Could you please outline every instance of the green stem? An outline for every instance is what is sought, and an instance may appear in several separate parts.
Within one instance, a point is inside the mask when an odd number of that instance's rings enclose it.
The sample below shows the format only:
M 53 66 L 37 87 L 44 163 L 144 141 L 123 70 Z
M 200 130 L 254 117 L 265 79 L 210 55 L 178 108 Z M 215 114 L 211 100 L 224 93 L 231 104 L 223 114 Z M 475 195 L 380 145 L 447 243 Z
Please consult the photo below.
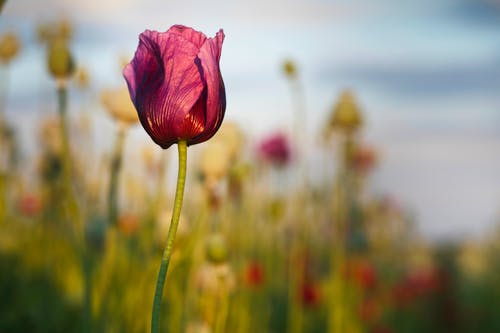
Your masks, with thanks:
M 83 325 L 83 332 L 88 333 L 92 332 L 92 279 L 93 265 L 92 260 L 89 253 L 84 253 L 82 263 L 83 267 L 84 279 L 84 297 L 83 316 L 84 320 Z
M 67 91 L 65 83 L 60 83 L 57 90 L 58 100 L 58 105 L 60 121 L 62 148 L 62 154 L 61 156 L 62 160 L 63 186 L 66 197 L 66 202 L 69 218 L 74 220 L 78 228 L 83 227 L 76 198 L 72 186 L 72 167 L 69 140 L 69 135 L 67 109 Z
M 117 221 L 118 215 L 118 181 L 122 163 L 123 150 L 125 138 L 126 131 L 124 127 L 120 127 L 118 131 L 111 162 L 110 175 L 110 180 L 108 192 L 108 221 L 110 225 L 115 225 Z
M 159 213 L 161 205 L 164 199 L 164 191 L 166 168 L 165 168 L 167 160 L 166 159 L 166 154 L 162 154 L 159 163 L 159 169 L 157 185 L 156 192 L 153 204 L 153 209 L 152 216 L 155 222 L 159 219 Z
M 186 175 L 187 153 L 187 145 L 186 141 L 178 141 L 178 151 L 179 165 L 176 191 L 172 218 L 168 233 L 166 245 L 164 250 L 158 275 L 154 299 L 153 305 L 151 327 L 151 333 L 159 333 L 159 320 L 161 303 L 167 270 L 173 250 L 173 245 L 179 221 L 182 205 Z

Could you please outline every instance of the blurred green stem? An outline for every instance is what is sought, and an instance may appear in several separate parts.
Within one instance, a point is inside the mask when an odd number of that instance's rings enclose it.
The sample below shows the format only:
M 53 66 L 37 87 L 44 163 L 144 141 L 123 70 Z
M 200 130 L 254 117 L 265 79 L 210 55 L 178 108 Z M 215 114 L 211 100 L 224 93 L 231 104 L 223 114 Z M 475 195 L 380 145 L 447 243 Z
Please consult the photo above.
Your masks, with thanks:
M 157 281 L 153 305 L 151 327 L 151 332 L 155 333 L 159 332 L 161 302 L 162 298 L 166 275 L 173 250 L 173 246 L 178 225 L 182 206 L 185 182 L 186 178 L 187 152 L 187 145 L 186 141 L 178 141 L 178 151 L 179 165 L 177 183 L 174 206 L 171 223 L 169 229 L 165 248 L 163 254 L 159 271 Z
M 160 208 L 163 202 L 165 195 L 164 187 L 165 185 L 166 164 L 167 160 L 166 158 L 167 156 L 166 154 L 162 154 L 159 162 L 158 181 L 156 191 L 156 193 L 153 204 L 153 210 L 152 217 L 156 222 L 159 218 Z
M 89 253 L 83 253 L 83 261 L 82 266 L 83 264 L 84 282 L 84 298 L 83 315 L 84 319 L 83 326 L 84 324 L 83 331 L 84 333 L 88 333 L 92 332 L 92 280 L 93 263 Z
M 229 308 L 229 304 L 228 293 L 225 286 L 225 282 L 221 281 L 221 286 L 218 294 L 217 304 L 218 311 L 216 312 L 215 325 L 214 333 L 224 333 L 226 330 L 226 325 Z
M 62 147 L 62 151 L 61 156 L 62 160 L 63 186 L 66 198 L 66 202 L 69 218 L 74 220 L 78 228 L 82 228 L 83 224 L 79 213 L 79 209 L 73 189 L 72 178 L 72 168 L 70 148 L 67 109 L 67 91 L 66 84 L 60 82 L 57 89 L 60 123 Z
M 300 240 L 296 232 L 292 235 L 290 253 L 288 265 L 288 278 L 289 282 L 288 289 L 288 308 L 287 333 L 300 333 L 302 330 L 303 317 L 301 301 L 301 290 L 303 282 L 302 274 L 304 274 L 304 267 L 300 267 L 299 256 Z
M 108 221 L 110 225 L 115 225 L 117 221 L 118 215 L 118 181 L 122 163 L 123 150 L 126 132 L 125 125 L 120 124 L 117 135 L 110 167 L 110 181 L 108 191 Z
M 0 0 L 0 14 L 2 11 L 3 7 L 6 2 L 6 0 Z
M 1 160 L 6 159 L 0 162 L 1 163 L 0 168 L 0 224 L 5 219 L 5 215 L 7 208 L 7 203 L 6 205 L 7 197 L 7 186 L 9 167 L 9 163 L 7 155 L 10 153 L 7 147 L 6 142 L 2 142 L 0 145 L 2 155 Z M 7 126 L 5 114 L 5 109 L 8 86 L 8 79 L 7 66 L 0 64 L 0 136 L 0 140 L 6 140 L 3 132 L 7 130 Z M 0 6 L 0 12 L 1 10 L 1 4 Z

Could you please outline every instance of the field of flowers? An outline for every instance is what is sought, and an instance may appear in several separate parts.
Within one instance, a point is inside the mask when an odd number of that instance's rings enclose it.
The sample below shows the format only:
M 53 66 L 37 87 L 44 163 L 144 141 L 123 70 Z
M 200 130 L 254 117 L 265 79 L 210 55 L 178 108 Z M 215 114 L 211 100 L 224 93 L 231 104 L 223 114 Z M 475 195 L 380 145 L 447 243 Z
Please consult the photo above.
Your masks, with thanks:
M 124 71 L 129 84 L 103 91 L 98 98 L 116 124 L 112 151 L 103 151 L 89 145 L 93 114 L 75 115 L 67 112 L 73 91 L 88 89 L 92 81 L 85 69 L 74 62 L 71 48 L 72 26 L 67 20 L 40 25 L 36 33 L 41 48 L 46 48 L 46 66 L 53 79 L 53 97 L 58 108 L 38 122 L 36 151 L 30 159 L 17 134 L 17 118 L 4 107 L 9 94 L 8 71 L 23 48 L 14 32 L 0 32 L 0 65 L 1 69 L 0 118 L 0 332 L 143 332 L 151 330 L 151 315 L 157 278 L 174 211 L 174 183 L 169 180 L 170 171 L 177 173 L 177 161 L 151 141 L 141 143 L 140 159 L 124 160 L 126 145 L 139 146 L 126 139 L 131 127 L 143 125 L 156 143 L 175 151 L 182 141 L 199 145 L 197 154 L 187 156 L 187 181 L 184 200 L 161 301 L 159 329 L 164 332 L 212 333 L 277 332 L 383 333 L 452 332 L 500 332 L 500 279 L 499 234 L 493 234 L 484 242 L 431 243 L 418 233 L 411 212 L 390 195 L 374 195 L 366 185 L 377 165 L 384 163 L 378 148 L 361 139 L 366 120 L 353 91 L 345 91 L 332 103 L 331 114 L 325 114 L 324 127 L 317 130 L 322 152 L 332 164 L 312 166 L 306 162 L 299 129 L 304 120 L 303 84 L 295 63 L 286 59 L 282 66 L 283 80 L 289 82 L 295 125 L 291 131 L 278 130 L 262 138 L 250 138 L 241 124 L 220 119 L 207 130 L 214 132 L 197 142 L 181 135 L 176 124 L 165 122 L 160 136 L 138 106 L 148 98 L 148 90 L 134 94 L 134 85 L 154 80 L 150 76 L 140 77 L 135 67 L 135 81 Z M 204 88 L 210 100 L 210 81 Z M 165 139 L 165 135 L 174 135 L 174 143 Z M 310 173 L 322 181 L 310 182 Z

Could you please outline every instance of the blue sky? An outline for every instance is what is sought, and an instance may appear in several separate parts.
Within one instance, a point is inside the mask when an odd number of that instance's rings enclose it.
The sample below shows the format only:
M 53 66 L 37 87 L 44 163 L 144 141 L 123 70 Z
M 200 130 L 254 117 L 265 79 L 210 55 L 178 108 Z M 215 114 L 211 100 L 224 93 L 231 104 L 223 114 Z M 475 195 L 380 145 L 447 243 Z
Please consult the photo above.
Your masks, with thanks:
M 382 159 L 371 185 L 375 192 L 392 194 L 413 210 L 421 230 L 430 237 L 446 238 L 483 233 L 491 229 L 499 217 L 500 181 L 500 0 L 395 1 L 391 0 L 368 1 L 286 0 L 222 1 L 86 0 L 60 1 L 9 0 L 0 21 L 0 31 L 13 30 L 20 32 L 25 46 L 23 54 L 14 64 L 10 73 L 12 82 L 9 109 L 12 119 L 33 119 L 43 92 L 50 93 L 51 87 L 41 59 L 43 52 L 34 41 L 34 28 L 38 22 L 64 15 L 75 21 L 76 31 L 74 50 L 77 60 L 90 69 L 97 89 L 122 83 L 117 60 L 121 55 L 132 56 L 137 44 L 137 35 L 147 28 L 163 31 L 176 22 L 188 25 L 212 35 L 221 27 L 226 33 L 221 65 L 227 88 L 228 102 L 227 117 L 244 124 L 247 132 L 257 135 L 289 126 L 291 105 L 286 83 L 280 72 L 280 63 L 285 58 L 294 58 L 299 65 L 306 93 L 308 125 L 305 131 L 314 143 L 313 134 L 321 125 L 340 91 L 346 87 L 354 90 L 366 115 L 367 123 L 364 138 L 379 148 Z

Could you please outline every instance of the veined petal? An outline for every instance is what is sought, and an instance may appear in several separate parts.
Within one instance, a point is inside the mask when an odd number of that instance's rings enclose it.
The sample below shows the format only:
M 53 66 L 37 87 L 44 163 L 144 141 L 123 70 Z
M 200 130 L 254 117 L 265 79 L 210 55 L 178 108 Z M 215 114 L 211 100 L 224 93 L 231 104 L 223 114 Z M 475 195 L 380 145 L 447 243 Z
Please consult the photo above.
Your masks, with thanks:
M 202 46 L 205 42 L 207 38 L 203 33 L 193 29 L 192 28 L 181 25 L 174 25 L 166 32 L 169 33 L 179 35 L 183 37 L 185 39 L 193 43 L 196 47 L 201 48 Z
M 194 144 L 205 141 L 214 135 L 220 126 L 224 116 L 226 105 L 226 100 L 224 83 L 220 71 L 219 63 L 222 46 L 224 38 L 224 34 L 221 29 L 214 38 L 208 38 L 202 46 L 198 55 L 201 67 L 202 77 L 206 85 L 206 107 L 204 115 L 205 120 L 204 131 L 199 135 L 193 138 L 187 143 Z M 196 112 L 202 112 L 202 109 L 193 109 L 190 113 L 189 117 L 201 119 L 201 115 L 195 115 Z
M 175 33 L 160 33 L 152 31 L 145 31 L 140 37 L 139 45 L 133 60 L 124 70 L 124 75 L 127 81 L 132 99 L 136 107 L 142 124 L 148 133 L 156 143 L 165 148 L 176 142 L 183 136 L 182 129 L 182 124 L 187 114 L 199 99 L 204 86 L 198 67 L 195 62 L 199 49 L 194 43 Z

